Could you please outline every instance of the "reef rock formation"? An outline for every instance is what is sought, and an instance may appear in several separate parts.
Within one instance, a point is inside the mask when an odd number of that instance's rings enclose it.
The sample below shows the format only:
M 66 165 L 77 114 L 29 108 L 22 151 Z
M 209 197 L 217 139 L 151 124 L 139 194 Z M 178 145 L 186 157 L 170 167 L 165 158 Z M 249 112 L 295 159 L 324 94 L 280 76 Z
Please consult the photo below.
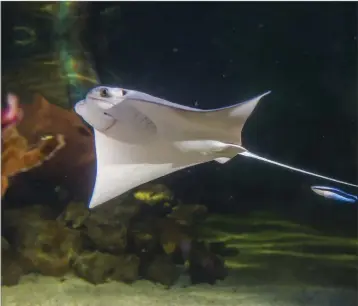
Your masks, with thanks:
M 143 275 L 148 279 L 156 283 L 159 283 L 168 287 L 174 285 L 180 275 L 180 270 L 171 259 L 169 256 L 163 255 L 158 255 L 143 268 Z
M 16 252 L 21 254 L 21 259 L 26 267 L 25 271 L 32 272 L 39 272 L 45 275 L 59 276 L 65 274 L 70 268 L 70 261 L 81 251 L 81 233 L 64 227 L 54 219 L 54 214 L 45 207 L 39 206 L 33 206 L 23 210 L 13 209 L 9 209 L 4 212 L 5 219 L 3 224 L 4 234 L 8 236 Z
M 104 283 L 111 280 L 129 283 L 133 282 L 138 279 L 139 258 L 133 255 L 124 255 L 118 256 L 107 253 L 103 253 L 98 251 L 86 252 L 77 257 L 74 263 L 74 269 L 77 275 L 86 280 L 94 284 Z
M 1 250 L 2 254 L 1 259 L 1 284 L 6 286 L 10 286 L 15 285 L 20 281 L 21 276 L 25 274 L 25 272 L 20 264 L 16 253 L 4 237 L 1 237 Z
M 215 284 L 216 281 L 225 279 L 228 274 L 228 272 L 224 264 L 224 260 L 220 257 L 212 252 L 202 243 L 195 243 L 192 248 L 190 253 L 189 260 L 189 273 L 192 283 L 195 284 L 199 283 L 206 282 L 210 284 Z
M 10 268 L 6 269 L 3 279 L 3 285 L 15 285 L 21 275 L 31 272 L 40 272 L 41 274 L 59 276 L 71 271 L 80 277 L 94 284 L 116 281 L 131 283 L 140 278 L 144 278 L 170 287 L 176 283 L 183 269 L 179 267 L 185 265 L 193 283 L 204 282 L 213 284 L 218 279 L 223 279 L 227 273 L 223 260 L 197 239 L 197 220 L 202 219 L 206 211 L 203 207 L 196 206 L 181 208 L 174 203 L 174 196 L 164 197 L 164 206 L 161 195 L 164 186 L 144 185 L 142 193 L 149 192 L 150 196 L 162 200 L 154 201 L 137 197 L 140 188 L 93 210 L 89 210 L 80 202 L 69 203 L 63 212 L 58 213 L 50 206 L 32 206 L 19 209 L 5 209 L 4 213 L 3 234 L 11 246 L 11 251 L 19 255 L 10 262 L 9 250 L 2 250 Z M 179 219 L 171 214 L 181 209 L 187 213 L 177 215 Z M 183 214 L 188 222 L 177 222 L 183 220 Z M 165 215 L 165 210 L 169 210 Z

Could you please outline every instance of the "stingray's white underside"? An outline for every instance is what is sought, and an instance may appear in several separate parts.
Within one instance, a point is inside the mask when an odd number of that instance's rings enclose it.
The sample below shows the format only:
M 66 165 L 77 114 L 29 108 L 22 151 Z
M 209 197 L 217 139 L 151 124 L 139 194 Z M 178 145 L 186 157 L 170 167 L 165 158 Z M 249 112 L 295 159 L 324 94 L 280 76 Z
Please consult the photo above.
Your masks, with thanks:
M 75 111 L 94 127 L 97 164 L 97 172 L 95 186 L 89 206 L 92 208 L 110 200 L 134 188 L 163 176 L 191 166 L 215 160 L 220 163 L 225 163 L 238 154 L 298 172 L 354 187 L 358 186 L 297 168 L 264 158 L 248 151 L 242 147 L 241 135 L 246 122 L 259 101 L 266 93 L 247 101 L 230 107 L 208 111 L 187 108 L 138 92 L 130 91 L 124 99 L 105 101 L 97 96 L 76 103 Z
M 134 164 L 132 165 L 106 165 L 98 168 L 95 186 L 89 207 L 92 208 L 108 201 L 118 196 L 135 187 L 175 171 L 171 164 L 152 165 L 150 164 Z
M 198 164 L 208 162 L 217 158 L 220 163 L 226 162 L 232 157 L 244 150 L 239 146 L 232 150 L 229 157 L 218 154 L 201 154 L 197 151 L 184 153 L 177 148 L 173 143 L 165 141 L 155 141 L 149 144 L 130 144 L 116 140 L 99 131 L 94 130 L 95 136 L 97 163 L 97 172 L 95 185 L 89 207 L 92 208 L 116 197 L 140 185 L 179 170 Z
M 237 154 L 256 159 L 295 171 L 346 185 L 357 187 L 357 185 L 338 180 L 284 164 L 264 158 L 250 152 L 246 151 L 242 147 L 233 145 L 237 149 L 230 152 L 230 156 L 225 156 L 219 153 L 216 155 L 211 154 L 207 155 L 196 152 L 186 152 L 185 154 L 176 147 L 173 143 L 161 141 L 157 141 L 150 144 L 136 145 L 121 142 L 101 132 L 95 130 L 95 137 L 97 161 L 97 172 L 95 185 L 89 207 L 93 208 L 110 200 L 136 187 L 166 175 L 188 167 L 214 160 L 221 162 L 225 162 L 229 160 Z

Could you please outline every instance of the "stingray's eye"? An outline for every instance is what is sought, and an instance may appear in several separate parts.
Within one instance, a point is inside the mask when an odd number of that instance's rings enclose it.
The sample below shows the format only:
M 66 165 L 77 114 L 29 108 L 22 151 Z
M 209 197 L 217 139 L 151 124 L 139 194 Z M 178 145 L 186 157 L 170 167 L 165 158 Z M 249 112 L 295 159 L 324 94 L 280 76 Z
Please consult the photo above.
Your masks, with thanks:
M 121 96 L 125 96 L 127 93 L 127 91 L 123 89 L 120 89 L 119 94 Z
M 100 96 L 104 98 L 108 98 L 110 97 L 109 90 L 106 88 L 101 88 L 99 94 L 100 92 Z

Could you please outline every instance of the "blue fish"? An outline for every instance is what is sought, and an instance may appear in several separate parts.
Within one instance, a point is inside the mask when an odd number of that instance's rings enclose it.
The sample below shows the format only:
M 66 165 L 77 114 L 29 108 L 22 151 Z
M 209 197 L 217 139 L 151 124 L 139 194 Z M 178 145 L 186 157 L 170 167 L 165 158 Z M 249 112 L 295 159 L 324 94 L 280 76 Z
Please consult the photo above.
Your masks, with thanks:
M 343 202 L 350 203 L 356 203 L 358 200 L 358 196 L 353 195 L 345 192 L 339 189 L 325 186 L 311 186 L 312 191 L 319 195 L 329 199 L 331 199 Z

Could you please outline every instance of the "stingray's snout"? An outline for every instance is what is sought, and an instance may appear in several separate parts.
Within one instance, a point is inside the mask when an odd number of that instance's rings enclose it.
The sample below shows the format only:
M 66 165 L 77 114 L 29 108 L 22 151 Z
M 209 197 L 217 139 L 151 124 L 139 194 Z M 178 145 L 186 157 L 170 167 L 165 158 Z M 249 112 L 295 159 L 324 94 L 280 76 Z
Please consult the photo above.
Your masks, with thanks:
M 79 115 L 82 116 L 83 114 L 83 110 L 85 106 L 85 102 L 86 101 L 82 100 L 78 102 L 77 102 L 74 107 L 75 112 Z
M 76 113 L 82 117 L 85 121 L 95 129 L 99 131 L 104 131 L 114 125 L 115 121 L 115 119 L 103 111 L 103 109 L 99 108 L 98 109 L 98 104 L 92 104 L 87 101 L 82 100 L 77 103 L 76 104 L 74 108 Z

